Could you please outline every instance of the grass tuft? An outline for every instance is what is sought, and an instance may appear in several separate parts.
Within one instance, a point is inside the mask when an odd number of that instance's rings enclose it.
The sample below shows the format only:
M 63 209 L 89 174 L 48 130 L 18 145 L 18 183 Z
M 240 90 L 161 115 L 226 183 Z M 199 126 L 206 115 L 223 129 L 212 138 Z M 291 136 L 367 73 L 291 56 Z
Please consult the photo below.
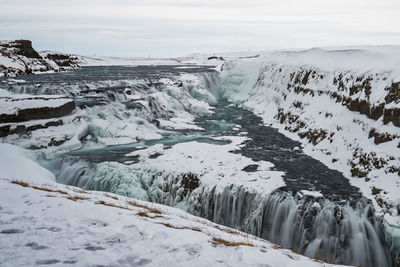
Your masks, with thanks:
M 55 192 L 60 193 L 66 195 L 70 195 L 67 192 L 59 190 L 54 190 L 47 188 L 35 186 L 32 186 L 33 189 L 39 190 L 43 191 L 57 193 Z
M 154 208 L 151 208 L 149 207 L 136 202 L 137 201 L 126 201 L 126 203 L 132 206 L 145 209 L 152 213 L 158 214 L 162 214 L 163 213 L 159 210 Z
M 212 241 L 213 245 L 221 245 L 234 247 L 243 246 L 249 246 L 253 247 L 255 246 L 251 243 L 243 242 L 232 242 L 219 238 L 213 237 Z
M 143 217 L 147 217 L 150 218 L 150 215 L 146 212 L 140 211 L 142 212 L 138 212 L 136 215 Z
M 115 200 L 118 200 L 118 197 L 105 193 L 104 195 L 107 197 L 111 198 Z
M 190 230 L 199 232 L 203 232 L 202 231 L 200 228 L 194 227 L 177 226 L 172 225 L 168 223 L 158 223 L 160 224 L 170 228 L 184 230 Z
M 73 201 L 82 200 L 87 200 L 90 198 L 76 195 L 74 196 L 69 196 L 66 198 Z
M 25 187 L 29 187 L 31 186 L 27 183 L 20 181 L 16 180 L 12 180 L 14 181 L 11 181 L 11 183 L 19 185 Z
M 106 202 L 102 200 L 98 200 L 100 201 L 96 201 L 95 204 L 107 206 L 117 208 L 128 210 L 132 210 L 126 207 L 121 206 L 111 203 Z

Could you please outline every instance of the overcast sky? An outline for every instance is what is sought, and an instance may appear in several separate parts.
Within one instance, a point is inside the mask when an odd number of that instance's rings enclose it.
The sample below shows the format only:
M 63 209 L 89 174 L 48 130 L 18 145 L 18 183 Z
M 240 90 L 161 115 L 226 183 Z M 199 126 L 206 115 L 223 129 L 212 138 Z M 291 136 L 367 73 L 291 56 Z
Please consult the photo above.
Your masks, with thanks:
M 196 52 L 205 53 L 215 53 L 225 51 L 263 50 L 292 48 L 308 48 L 320 46 L 367 45 L 400 44 L 400 0 L 248 0 L 244 1 L 232 0 L 67 0 L 0 0 L 0 39 L 31 39 L 34 43 L 34 47 L 39 50 L 55 50 L 86 55 L 140 56 L 163 57 L 184 55 Z

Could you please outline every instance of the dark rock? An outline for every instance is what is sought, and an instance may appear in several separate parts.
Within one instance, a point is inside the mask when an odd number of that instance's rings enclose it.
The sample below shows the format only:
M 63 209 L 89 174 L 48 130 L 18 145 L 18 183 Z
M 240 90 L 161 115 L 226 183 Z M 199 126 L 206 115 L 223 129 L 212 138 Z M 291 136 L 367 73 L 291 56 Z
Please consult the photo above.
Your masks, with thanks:
M 200 186 L 200 181 L 197 175 L 193 173 L 189 172 L 182 175 L 182 183 L 184 190 L 184 192 L 185 196 L 188 192 L 192 191 Z
M 44 124 L 39 124 L 28 126 L 23 125 L 19 125 L 14 129 L 11 128 L 11 125 L 6 125 L 0 126 L 0 137 L 3 137 L 12 134 L 17 134 L 22 135 L 32 131 L 34 131 L 38 129 L 44 129 L 53 126 L 59 126 L 63 125 L 63 121 L 61 120 L 58 120 L 54 121 L 50 121 Z
M 250 164 L 252 165 L 249 165 L 243 168 L 242 171 L 249 172 L 256 172 L 258 169 L 259 165 L 255 164 Z
M 7 47 L 8 47 L 16 49 L 16 54 L 27 57 L 28 58 L 32 58 L 41 59 L 41 57 L 38 52 L 34 50 L 32 46 L 32 42 L 29 40 L 16 40 L 10 43 L 2 46 Z
M 212 59 L 224 61 L 226 60 L 222 57 L 218 56 L 210 56 L 212 57 L 208 57 L 207 60 L 214 60 Z
M 22 233 L 25 231 L 18 229 L 6 229 L 1 231 L 0 230 L 0 234 L 15 234 Z
M 79 65 L 79 59 L 77 56 L 65 54 L 57 53 L 48 53 L 45 58 L 46 58 L 53 61 L 60 67 L 78 67 Z
M 368 174 L 368 172 L 360 170 L 358 167 L 353 167 L 350 171 L 352 176 L 356 176 L 362 178 L 367 176 Z
M 70 114 L 75 108 L 75 104 L 72 100 L 63 105 L 56 107 L 47 107 L 33 108 L 21 109 L 15 114 L 0 114 L 0 123 L 20 122 L 32 120 L 43 119 L 47 119 L 61 117 Z
M 60 262 L 60 260 L 54 259 L 43 259 L 45 260 L 40 260 L 36 261 L 36 264 L 39 265 L 51 265 L 56 264 Z
M 385 104 L 383 103 L 381 104 L 376 106 L 372 106 L 371 108 L 370 117 L 371 119 L 378 120 L 383 114 Z

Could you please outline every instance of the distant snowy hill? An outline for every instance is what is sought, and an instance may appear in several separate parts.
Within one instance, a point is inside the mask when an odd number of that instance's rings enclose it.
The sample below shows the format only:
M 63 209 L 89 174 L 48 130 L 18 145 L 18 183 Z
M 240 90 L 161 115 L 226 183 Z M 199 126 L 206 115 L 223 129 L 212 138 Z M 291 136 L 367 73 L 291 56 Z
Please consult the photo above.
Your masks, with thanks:
M 46 52 L 38 53 L 32 46 L 32 42 L 28 40 L 16 40 L 14 41 L 0 41 L 0 76 L 15 76 L 27 74 L 47 72 L 56 72 L 64 70 L 64 68 L 74 67 L 78 67 L 81 57 L 74 55 L 66 54 L 62 53 L 45 51 Z

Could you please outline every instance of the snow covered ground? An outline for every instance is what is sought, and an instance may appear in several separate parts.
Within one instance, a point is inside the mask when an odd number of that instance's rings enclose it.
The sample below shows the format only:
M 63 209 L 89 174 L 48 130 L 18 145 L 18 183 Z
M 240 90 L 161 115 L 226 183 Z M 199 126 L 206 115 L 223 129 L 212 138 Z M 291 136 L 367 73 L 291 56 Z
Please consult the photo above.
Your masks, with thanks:
M 86 266 L 104 265 L 109 266 L 164 266 L 168 265 L 181 266 L 314 266 L 335 266 L 310 259 L 260 239 L 188 214 L 180 210 L 107 193 L 86 191 L 73 187 L 56 184 L 46 170 L 24 156 L 23 150 L 14 146 L 3 144 L 1 148 L 1 170 L 7 165 L 8 173 L 2 172 L 0 180 L 1 193 L 0 198 L 0 266 L 21 266 L 46 265 L 69 266 L 73 265 Z M 21 170 L 14 162 L 23 160 L 25 168 Z

